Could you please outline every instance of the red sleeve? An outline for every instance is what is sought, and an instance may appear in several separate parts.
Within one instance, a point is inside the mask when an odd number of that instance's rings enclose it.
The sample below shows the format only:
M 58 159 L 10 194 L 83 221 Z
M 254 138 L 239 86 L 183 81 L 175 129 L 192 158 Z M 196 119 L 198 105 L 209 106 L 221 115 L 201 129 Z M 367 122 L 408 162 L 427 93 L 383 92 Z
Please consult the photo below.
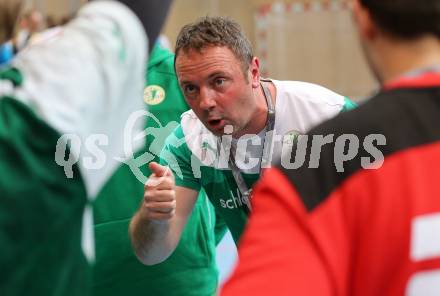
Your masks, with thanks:
M 324 296 L 333 294 L 331 280 L 327 275 L 325 264 L 305 223 L 308 214 L 296 192 L 284 175 L 277 168 L 266 171 L 261 181 L 257 186 L 253 195 L 253 212 L 246 230 L 239 246 L 239 263 L 231 278 L 222 289 L 222 296 L 241 295 L 315 295 Z

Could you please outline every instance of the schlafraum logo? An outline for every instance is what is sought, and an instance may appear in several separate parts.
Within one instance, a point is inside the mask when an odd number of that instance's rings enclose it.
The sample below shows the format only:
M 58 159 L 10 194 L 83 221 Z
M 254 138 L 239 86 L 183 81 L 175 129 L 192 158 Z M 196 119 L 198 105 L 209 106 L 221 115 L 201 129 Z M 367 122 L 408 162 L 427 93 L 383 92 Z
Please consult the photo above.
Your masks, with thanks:
M 237 187 L 235 191 L 235 195 L 233 190 L 229 190 L 229 196 L 225 198 L 221 198 L 219 199 L 220 205 L 222 208 L 229 209 L 234 209 L 242 207 L 246 207 L 247 204 L 250 204 L 250 200 L 252 197 L 252 188 L 247 195 L 243 195 Z

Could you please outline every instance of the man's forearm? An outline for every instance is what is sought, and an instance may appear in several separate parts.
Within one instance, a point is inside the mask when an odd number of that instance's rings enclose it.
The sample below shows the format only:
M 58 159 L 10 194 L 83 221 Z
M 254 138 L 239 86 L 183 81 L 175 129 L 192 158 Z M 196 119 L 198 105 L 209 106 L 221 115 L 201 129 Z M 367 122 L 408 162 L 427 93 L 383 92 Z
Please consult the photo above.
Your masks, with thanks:
M 197 198 L 198 192 L 194 190 L 177 186 L 175 184 L 174 176 L 170 169 L 155 162 L 150 162 L 149 167 L 152 173 L 144 186 L 144 196 L 142 202 L 138 211 L 132 219 L 130 225 L 130 233 L 132 244 L 136 254 L 140 261 L 147 265 L 153 265 L 162 262 L 169 257 L 176 247 L 180 239 L 181 234 Z
M 173 239 L 171 232 L 172 230 L 172 220 L 159 222 L 151 221 L 142 217 L 139 211 L 132 219 L 130 225 L 130 234 L 132 245 L 136 255 L 141 262 L 146 265 L 152 265 L 160 263 L 167 259 L 174 250 L 177 244 Z

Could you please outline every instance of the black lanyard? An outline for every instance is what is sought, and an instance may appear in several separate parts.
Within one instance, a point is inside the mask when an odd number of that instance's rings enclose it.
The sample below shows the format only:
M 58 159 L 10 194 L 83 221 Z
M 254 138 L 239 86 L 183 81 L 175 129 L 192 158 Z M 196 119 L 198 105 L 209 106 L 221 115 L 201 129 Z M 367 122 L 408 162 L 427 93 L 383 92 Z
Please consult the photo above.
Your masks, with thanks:
M 260 161 L 260 176 L 262 168 L 270 164 L 271 160 L 272 151 L 273 145 L 273 134 L 275 122 L 275 109 L 272 97 L 269 90 L 265 85 L 260 82 L 261 87 L 266 100 L 267 106 L 268 107 L 266 129 L 266 135 L 264 138 L 264 145 Z M 229 159 L 228 164 L 232 172 L 232 174 L 239 190 L 242 195 L 242 199 L 247 206 L 246 213 L 249 214 L 252 210 L 250 200 L 251 189 L 249 189 L 245 182 L 240 170 L 236 165 L 233 153 L 229 153 Z M 269 80 L 262 79 L 262 81 L 267 82 L 272 82 Z

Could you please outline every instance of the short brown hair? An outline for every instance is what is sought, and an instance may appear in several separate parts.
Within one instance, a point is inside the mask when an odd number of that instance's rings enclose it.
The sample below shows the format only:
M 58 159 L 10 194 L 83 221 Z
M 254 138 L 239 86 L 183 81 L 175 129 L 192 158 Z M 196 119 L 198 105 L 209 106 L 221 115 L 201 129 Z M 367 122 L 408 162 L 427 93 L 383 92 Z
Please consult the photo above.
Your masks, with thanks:
M 253 57 L 253 53 L 252 46 L 242 30 L 239 24 L 229 18 L 223 17 L 210 17 L 206 16 L 193 23 L 184 26 L 178 35 L 175 48 L 176 58 L 181 50 L 187 52 L 192 49 L 200 52 L 203 49 L 210 46 L 225 46 L 231 50 L 237 59 L 241 61 L 244 71 L 248 70 Z
M 12 38 L 18 22 L 21 13 L 22 5 L 22 0 L 1 0 L 0 3 L 0 44 Z

